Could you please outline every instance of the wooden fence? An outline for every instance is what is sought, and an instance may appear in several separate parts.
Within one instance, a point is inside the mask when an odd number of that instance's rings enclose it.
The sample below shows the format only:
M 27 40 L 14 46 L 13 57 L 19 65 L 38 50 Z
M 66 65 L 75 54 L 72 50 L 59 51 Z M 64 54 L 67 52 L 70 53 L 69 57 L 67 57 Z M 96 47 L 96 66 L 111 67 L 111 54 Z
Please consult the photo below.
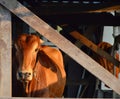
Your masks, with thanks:
M 11 45 L 12 47 L 11 40 L 11 20 L 10 11 L 30 26 L 35 30 L 41 34 L 56 45 L 57 46 L 68 55 L 72 58 L 78 63 L 82 65 L 84 68 L 90 72 L 99 79 L 111 88 L 117 93 L 120 94 L 120 80 L 115 77 L 110 73 L 106 70 L 100 65 L 87 55 L 78 48 L 76 46 L 66 39 L 51 27 L 46 23 L 38 17 L 25 7 L 16 0 L 0 0 L 0 40 L 0 80 L 0 98 L 3 99 L 3 97 L 7 97 L 11 99 L 11 59 Z M 64 45 L 65 43 L 65 47 Z M 19 99 L 18 97 L 17 99 Z

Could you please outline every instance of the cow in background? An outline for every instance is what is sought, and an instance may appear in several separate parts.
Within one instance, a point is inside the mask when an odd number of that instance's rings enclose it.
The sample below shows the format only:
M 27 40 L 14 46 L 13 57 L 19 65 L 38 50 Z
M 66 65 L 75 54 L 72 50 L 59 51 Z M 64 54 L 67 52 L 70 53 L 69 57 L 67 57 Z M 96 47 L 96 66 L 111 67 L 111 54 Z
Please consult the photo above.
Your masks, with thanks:
M 100 63 L 100 65 L 101 65 L 106 69 L 113 74 L 114 72 L 114 64 L 106 59 L 106 58 L 103 57 L 98 55 L 97 58 L 96 58 L 98 63 Z M 112 49 L 112 45 L 106 42 L 100 42 L 98 45 L 98 47 L 110 54 L 111 54 Z

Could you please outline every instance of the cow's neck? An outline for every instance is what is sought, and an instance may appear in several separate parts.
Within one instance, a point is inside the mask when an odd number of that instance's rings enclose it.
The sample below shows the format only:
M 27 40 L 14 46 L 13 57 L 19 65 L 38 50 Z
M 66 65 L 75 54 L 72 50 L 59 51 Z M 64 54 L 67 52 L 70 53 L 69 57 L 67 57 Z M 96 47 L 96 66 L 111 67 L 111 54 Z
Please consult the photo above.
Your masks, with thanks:
M 27 95 L 28 97 L 33 96 L 37 96 L 38 94 L 39 96 L 37 97 L 44 95 L 43 93 L 46 92 L 44 91 L 49 89 L 46 89 L 46 76 L 44 75 L 46 75 L 43 67 L 40 63 L 40 61 L 36 61 L 36 65 L 34 69 L 33 78 L 31 82 L 29 82 L 28 87 L 26 85 L 26 92 L 28 89 L 28 94 Z M 37 93 L 37 95 L 36 95 L 36 90 L 37 92 L 38 90 L 40 91 L 38 92 Z
M 36 87 L 35 84 L 36 86 L 35 81 L 36 80 L 37 82 L 37 78 L 38 79 L 36 75 L 39 75 L 37 73 L 39 68 L 38 68 L 37 64 L 38 60 L 37 58 L 36 61 L 34 65 L 33 72 L 33 77 L 32 81 L 24 82 L 23 83 L 24 88 L 26 96 L 29 97 L 31 96 L 33 88 L 34 88 Z M 31 86 L 33 87 L 32 89 Z
M 23 86 L 25 91 L 26 96 L 28 96 L 29 92 L 29 82 L 23 82 Z

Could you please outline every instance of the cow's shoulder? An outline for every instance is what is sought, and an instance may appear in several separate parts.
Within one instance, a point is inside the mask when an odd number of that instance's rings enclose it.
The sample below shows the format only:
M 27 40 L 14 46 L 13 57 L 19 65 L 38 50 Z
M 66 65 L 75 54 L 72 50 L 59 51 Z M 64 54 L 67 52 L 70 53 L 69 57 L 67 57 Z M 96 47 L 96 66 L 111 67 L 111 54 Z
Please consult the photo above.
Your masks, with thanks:
M 47 55 L 54 60 L 57 60 L 55 61 L 60 60 L 58 61 L 63 62 L 63 59 L 61 51 L 57 48 L 55 48 L 47 46 L 41 46 L 40 50 L 42 51 Z
M 57 66 L 57 68 L 59 68 L 60 71 L 62 72 L 63 78 L 65 76 L 65 72 L 64 72 L 64 62 L 63 62 L 63 57 L 61 51 L 58 48 L 49 47 L 49 46 L 43 46 L 40 48 L 40 52 L 43 53 L 43 55 L 45 57 L 47 56 L 48 58 L 47 58 L 49 60 L 49 62 L 53 64 L 53 66 Z M 51 62 L 50 62 L 51 61 Z

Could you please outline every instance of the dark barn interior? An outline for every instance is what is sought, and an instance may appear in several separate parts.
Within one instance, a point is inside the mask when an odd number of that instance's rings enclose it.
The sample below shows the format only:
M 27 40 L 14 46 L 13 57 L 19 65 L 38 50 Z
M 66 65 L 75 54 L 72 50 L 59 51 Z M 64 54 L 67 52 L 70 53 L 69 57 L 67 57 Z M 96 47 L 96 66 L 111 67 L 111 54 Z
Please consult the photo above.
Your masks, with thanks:
M 108 0 L 58 0 L 17 0 L 20 2 L 43 20 L 46 22 L 55 29 L 58 30 L 58 26 L 63 29 L 59 30 L 59 31 L 61 35 L 62 35 L 78 47 L 88 55 L 94 59 L 94 54 L 95 54 L 91 49 L 70 34 L 74 31 L 76 31 L 81 34 L 89 40 L 93 42 L 93 43 L 97 45 L 98 44 L 102 41 L 103 33 L 104 26 L 119 26 L 120 24 L 120 17 L 118 12 L 117 14 L 117 11 L 120 7 L 120 1 Z M 96 77 L 86 70 L 71 58 L 63 52 L 64 61 L 67 78 L 66 86 L 64 92 L 64 97 L 67 98 L 113 98 L 113 91 L 111 90 L 101 90 L 101 82 Z M 31 33 L 30 28 L 30 27 L 14 15 L 12 15 L 13 29 L 12 39 L 14 40 L 17 36 L 18 35 L 22 33 Z M 46 44 L 49 44 L 49 41 L 47 39 Z M 115 12 L 115 15 L 111 14 L 111 12 Z M 50 44 L 50 46 L 55 46 L 54 44 Z M 36 33 L 35 30 L 34 33 Z

